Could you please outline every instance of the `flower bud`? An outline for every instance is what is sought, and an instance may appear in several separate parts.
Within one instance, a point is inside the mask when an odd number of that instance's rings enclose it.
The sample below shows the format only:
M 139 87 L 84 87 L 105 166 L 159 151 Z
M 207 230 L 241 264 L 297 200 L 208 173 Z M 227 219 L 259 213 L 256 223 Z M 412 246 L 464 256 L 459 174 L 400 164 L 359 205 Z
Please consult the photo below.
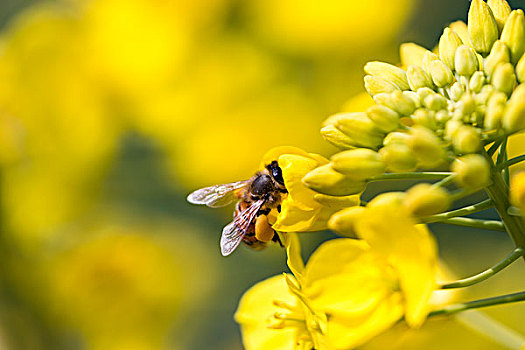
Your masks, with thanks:
M 416 123 L 417 124 L 425 127 L 432 130 L 436 130 L 437 129 L 437 125 L 434 116 L 434 112 L 423 108 L 419 108 L 421 109 L 418 109 L 413 113 L 412 118 Z
M 421 65 L 423 58 L 425 54 L 428 50 L 414 43 L 404 43 L 400 45 L 400 55 L 401 61 L 405 66 L 412 65 Z
M 511 97 L 507 103 L 504 112 L 502 120 L 502 124 L 504 129 L 507 133 L 513 133 L 521 130 L 525 128 L 525 84 L 520 84 L 514 91 Z
M 490 183 L 490 169 L 489 164 L 484 156 L 477 154 L 469 154 L 458 158 L 451 164 L 451 169 L 456 175 L 455 180 L 461 187 L 469 189 L 479 189 L 488 186 Z
M 375 125 L 373 121 L 369 119 L 366 113 L 357 112 L 359 113 L 344 113 L 340 114 L 335 122 L 335 127 L 341 131 L 349 137 L 353 145 L 361 147 L 372 148 L 377 148 L 382 142 L 383 135 L 379 129 Z
M 380 93 L 387 93 L 392 92 L 399 89 L 395 85 L 377 76 L 368 75 L 364 77 L 365 88 L 370 95 L 373 96 Z
M 467 93 L 465 94 L 464 94 L 460 100 L 456 105 L 456 110 L 463 116 L 468 116 L 474 112 L 476 108 L 476 104 L 475 100 L 472 96 L 471 94 Z
M 499 63 L 505 63 L 510 62 L 510 52 L 507 46 L 501 41 L 497 40 L 494 44 L 489 55 L 486 58 L 483 65 L 484 66 L 484 70 L 487 76 L 491 78 L 494 71 L 496 67 Z
M 421 107 L 421 100 L 417 92 L 411 91 L 402 91 L 403 95 L 411 100 L 414 104 L 415 108 L 417 108 Z
M 384 173 L 385 169 L 385 165 L 380 156 L 377 152 L 367 149 L 355 149 L 337 153 L 331 157 L 332 165 L 332 169 L 356 180 L 362 180 Z
M 464 76 L 471 76 L 474 72 L 478 70 L 478 59 L 474 50 L 470 46 L 466 45 L 460 45 L 456 51 L 455 56 L 455 68 L 457 73 Z
M 410 132 L 410 137 L 408 141 L 408 145 L 411 149 L 413 153 L 418 160 L 422 167 L 432 168 L 440 164 L 443 158 L 445 153 L 440 140 L 431 130 L 421 126 L 414 126 Z
M 510 186 L 510 200 L 512 205 L 518 208 L 523 212 L 525 212 L 525 172 L 521 172 L 512 178 Z
M 411 98 L 410 98 L 406 96 L 400 91 L 395 91 L 391 93 L 391 102 L 394 110 L 400 114 L 401 115 L 409 116 L 414 110 L 415 109 L 415 105 Z
M 449 93 L 450 96 L 452 100 L 456 102 L 460 99 L 464 92 L 464 88 L 463 87 L 459 82 L 455 82 L 451 87 Z
M 525 53 L 524 53 L 518 62 L 516 66 L 516 74 L 517 78 L 520 83 L 525 83 Z
M 508 3 L 504 0 L 488 0 L 487 3 L 491 9 L 497 24 L 499 33 L 501 33 L 505 23 L 511 12 L 511 9 Z
M 459 21 L 451 22 L 449 26 L 451 30 L 458 34 L 458 35 L 461 39 L 463 43 L 473 47 L 471 40 L 469 35 L 468 28 L 465 22 L 458 20 Z
M 335 209 L 358 206 L 360 204 L 360 200 L 359 195 L 335 196 L 326 195 L 318 193 L 314 195 L 314 201 L 319 203 L 328 208 Z
M 417 168 L 417 161 L 407 144 L 399 143 L 392 143 L 380 149 L 379 153 L 385 163 L 388 170 L 392 172 L 406 172 L 415 171 Z
M 341 235 L 352 238 L 357 238 L 355 230 L 355 223 L 361 216 L 366 209 L 366 208 L 358 206 L 353 206 L 355 207 L 346 208 L 337 212 L 331 216 L 328 222 L 328 228 Z
M 514 68 L 512 64 L 508 63 L 501 63 L 496 66 L 493 74 L 491 84 L 498 90 L 505 93 L 509 96 L 512 92 L 516 83 L 516 77 L 514 73 Z
M 447 102 L 445 98 L 442 95 L 438 94 L 431 94 L 433 95 L 428 95 L 423 101 L 423 105 L 430 109 L 430 110 L 437 111 L 441 110 L 447 107 Z
M 390 132 L 398 128 L 399 124 L 399 116 L 396 112 L 389 108 L 385 106 L 376 104 L 372 106 L 367 109 L 367 114 L 369 118 L 373 121 L 377 128 L 386 133 Z
M 402 69 L 393 65 L 383 62 L 375 61 L 366 63 L 364 70 L 369 75 L 380 77 L 380 78 L 393 84 L 397 87 L 402 90 L 408 90 L 409 86 L 407 81 L 406 72 Z
M 464 125 L 461 121 L 457 120 L 448 120 L 445 126 L 445 135 L 447 140 L 453 140 L 455 136 L 460 127 Z
M 432 80 L 422 67 L 414 65 L 409 65 L 407 71 L 407 77 L 408 83 L 412 91 L 416 91 L 420 88 L 425 87 L 431 88 L 434 86 Z
M 324 194 L 334 196 L 343 196 L 355 194 L 363 191 L 366 186 L 364 182 L 349 178 L 340 173 L 333 170 L 330 163 L 316 168 L 304 176 L 303 181 L 304 184 L 315 191 Z
M 367 204 L 367 208 L 375 208 L 384 206 L 393 207 L 399 206 L 403 205 L 404 200 L 406 196 L 406 192 L 387 192 L 376 196 Z
M 350 149 L 355 148 L 354 144 L 352 139 L 351 139 L 345 134 L 338 129 L 333 125 L 327 125 L 320 130 L 321 134 L 324 139 L 333 145 L 341 149 Z
M 488 100 L 485 114 L 484 125 L 484 130 L 493 130 L 498 129 L 501 125 L 507 99 L 507 97 L 503 92 L 497 91 L 492 93 Z
M 434 120 L 435 119 L 437 123 L 444 124 L 451 118 L 451 116 L 447 110 L 441 110 L 437 112 L 436 112 L 435 116 Z
M 463 154 L 473 153 L 478 151 L 481 147 L 481 142 L 479 133 L 477 128 L 471 126 L 465 125 L 461 125 L 454 134 L 452 140 L 454 148 L 458 153 Z
M 469 81 L 469 88 L 472 92 L 479 93 L 485 84 L 485 75 L 484 73 L 480 71 L 476 71 L 472 76 Z
M 392 132 L 385 136 L 383 143 L 385 146 L 397 143 L 406 144 L 407 144 L 410 137 L 409 133 L 403 132 Z
M 455 54 L 457 49 L 463 44 L 459 36 L 454 32 L 449 29 L 451 28 L 445 28 L 439 42 L 439 57 L 451 70 L 455 70 Z
M 452 72 L 449 67 L 439 60 L 435 60 L 429 63 L 430 74 L 434 83 L 439 87 L 444 87 L 450 84 L 454 81 L 454 77 Z
M 525 19 L 523 11 L 520 9 L 511 12 L 510 16 L 505 23 L 505 25 L 501 34 L 501 41 L 504 42 L 510 51 L 510 56 L 512 64 L 516 64 L 521 57 L 525 51 Z
M 403 202 L 406 208 L 415 216 L 422 217 L 432 215 L 443 212 L 449 208 L 450 204 L 450 199 L 448 194 L 444 188 L 425 183 L 421 183 L 412 187 L 406 191 L 406 196 Z
M 489 53 L 494 42 L 498 39 L 499 35 L 497 23 L 489 6 L 482 0 L 472 0 L 468 15 L 468 31 L 474 48 L 477 52 L 484 53 Z

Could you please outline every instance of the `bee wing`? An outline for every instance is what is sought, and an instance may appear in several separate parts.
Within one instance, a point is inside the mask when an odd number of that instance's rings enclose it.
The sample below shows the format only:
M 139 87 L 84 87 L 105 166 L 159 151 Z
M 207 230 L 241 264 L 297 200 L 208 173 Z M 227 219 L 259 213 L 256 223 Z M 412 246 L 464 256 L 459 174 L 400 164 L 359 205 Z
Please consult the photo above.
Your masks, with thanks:
M 204 188 L 199 189 L 195 191 L 188 195 L 187 201 L 193 204 L 197 204 L 204 205 L 214 208 L 226 206 L 236 200 L 234 193 L 235 190 L 244 187 L 248 182 L 248 180 L 245 180 L 232 183 L 216 185 Z
M 253 203 L 233 220 L 230 224 L 226 225 L 223 230 L 220 241 L 221 252 L 223 256 L 228 256 L 234 251 L 241 242 L 257 213 L 266 200 L 260 200 Z

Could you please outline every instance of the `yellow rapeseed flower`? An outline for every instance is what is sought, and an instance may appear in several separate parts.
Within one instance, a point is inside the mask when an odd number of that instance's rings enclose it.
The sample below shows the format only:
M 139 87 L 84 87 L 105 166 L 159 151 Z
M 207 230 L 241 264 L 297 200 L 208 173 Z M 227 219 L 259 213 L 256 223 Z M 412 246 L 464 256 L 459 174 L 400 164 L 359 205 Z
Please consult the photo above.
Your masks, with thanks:
M 435 287 L 435 279 L 437 268 L 437 255 L 435 242 L 424 226 L 418 225 L 402 206 L 379 205 L 365 209 L 357 220 L 356 232 L 363 240 L 337 239 L 324 243 L 313 253 L 305 267 L 300 259 L 296 240 L 293 236 L 285 239 L 289 259 L 288 263 L 295 276 L 275 276 L 256 285 L 246 292 L 241 300 L 235 318 L 241 327 L 245 349 L 349 349 L 360 345 L 387 329 L 404 316 L 409 326 L 418 328 L 425 319 L 429 309 L 429 299 Z

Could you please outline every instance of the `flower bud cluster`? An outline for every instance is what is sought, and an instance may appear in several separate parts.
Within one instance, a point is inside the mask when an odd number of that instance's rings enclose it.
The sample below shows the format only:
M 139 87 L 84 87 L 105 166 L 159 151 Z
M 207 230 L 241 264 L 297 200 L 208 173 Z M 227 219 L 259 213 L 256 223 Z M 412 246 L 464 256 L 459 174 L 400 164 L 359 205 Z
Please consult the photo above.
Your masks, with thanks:
M 456 179 L 459 185 L 466 188 L 479 188 L 489 184 L 489 163 L 480 155 L 485 146 L 497 139 L 525 129 L 525 18 L 522 10 L 512 10 L 505 0 L 472 0 L 468 16 L 468 25 L 461 23 L 445 29 L 440 37 L 437 54 L 412 44 L 403 54 L 406 66 L 402 68 L 383 62 L 370 62 L 365 65 L 365 88 L 376 104 L 362 112 L 337 114 L 327 119 L 321 132 L 325 139 L 342 150 L 332 158 L 326 169 L 313 171 L 303 181 L 314 190 L 322 189 L 321 193 L 347 195 L 363 189 L 368 180 L 385 172 L 408 172 L 423 170 L 448 168 L 457 174 Z M 409 52 L 414 52 L 414 57 L 407 57 Z M 352 181 L 360 186 L 349 186 Z

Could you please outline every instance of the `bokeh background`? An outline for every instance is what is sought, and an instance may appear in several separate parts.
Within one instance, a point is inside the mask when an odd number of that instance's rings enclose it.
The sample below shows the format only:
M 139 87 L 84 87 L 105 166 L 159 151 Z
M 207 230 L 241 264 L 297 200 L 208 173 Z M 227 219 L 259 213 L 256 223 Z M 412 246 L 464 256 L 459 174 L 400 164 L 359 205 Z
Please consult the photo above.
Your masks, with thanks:
M 185 202 L 185 195 L 197 188 L 251 177 L 267 148 L 280 145 L 293 145 L 327 155 L 335 151 L 319 136 L 319 126 L 326 116 L 345 108 L 346 100 L 363 90 L 362 67 L 366 61 L 378 59 L 393 63 L 399 62 L 398 45 L 409 40 L 431 48 L 437 43 L 443 27 L 454 20 L 466 18 L 469 2 L 453 0 L 367 0 L 194 0 L 1 0 L 0 11 L 0 349 L 242 349 L 240 335 L 232 316 L 241 294 L 255 282 L 285 270 L 284 253 L 275 246 L 258 253 L 242 247 L 229 258 L 221 258 L 217 244 L 222 226 L 231 220 L 232 209 L 197 208 Z M 505 234 L 434 225 L 443 258 L 456 277 L 473 274 L 500 260 L 513 248 Z M 483 337 L 458 320 L 436 320 L 417 333 L 394 330 L 366 348 L 378 348 L 427 349 L 451 348 L 506 349 L 503 345 Z M 503 274 L 458 296 L 462 300 L 521 290 L 525 285 L 522 261 Z M 524 308 L 517 305 L 488 309 L 486 314 L 519 332 L 525 333 Z M 328 232 L 303 235 L 305 257 L 323 240 L 333 237 Z M 364 197 L 387 189 L 371 186 Z M 398 181 L 390 189 L 405 188 L 410 184 Z M 524 8 L 524 0 L 511 1 L 511 6 Z

